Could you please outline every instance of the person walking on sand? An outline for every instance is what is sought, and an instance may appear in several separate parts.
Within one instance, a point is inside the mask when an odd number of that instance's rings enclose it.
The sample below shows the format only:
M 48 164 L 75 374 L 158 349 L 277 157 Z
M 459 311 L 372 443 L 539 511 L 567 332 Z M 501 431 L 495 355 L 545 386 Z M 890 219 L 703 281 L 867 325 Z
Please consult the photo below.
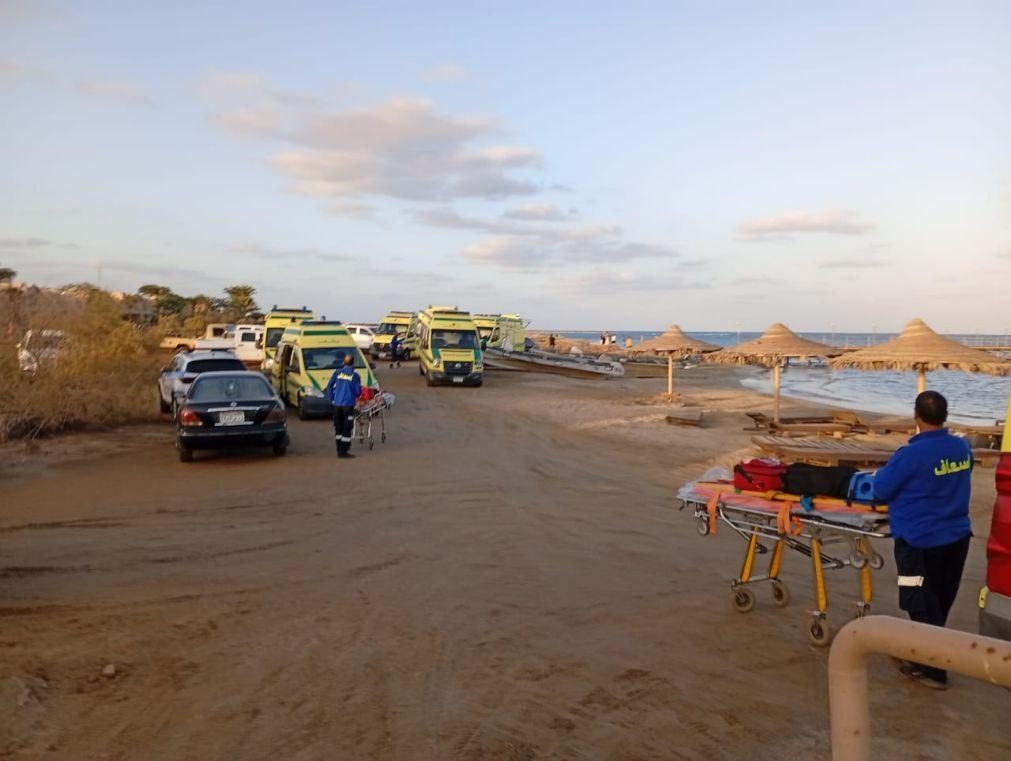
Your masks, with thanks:
M 333 406 L 333 420 L 336 443 L 337 457 L 343 459 L 355 458 L 350 452 L 355 416 L 355 404 L 362 391 L 361 381 L 354 367 L 354 358 L 350 353 L 345 355 L 342 365 L 335 370 L 325 390 L 325 395 Z
M 972 461 L 971 449 L 964 440 L 951 434 L 944 426 L 948 415 L 947 399 L 936 391 L 926 391 L 916 396 L 915 419 L 918 431 L 874 476 L 874 495 L 876 500 L 888 503 L 898 578 L 899 605 L 913 621 L 944 627 L 957 594 L 970 544 L 971 528 L 969 513 Z M 947 689 L 947 671 L 936 667 L 905 661 L 899 665 L 903 674 L 933 689 Z
M 390 369 L 394 368 L 394 363 L 398 368 L 401 366 L 402 352 L 402 342 L 398 333 L 395 333 L 391 339 L 390 344 Z
M 552 353 L 556 351 L 556 339 L 555 334 L 551 333 L 548 340 L 549 342 L 549 349 Z

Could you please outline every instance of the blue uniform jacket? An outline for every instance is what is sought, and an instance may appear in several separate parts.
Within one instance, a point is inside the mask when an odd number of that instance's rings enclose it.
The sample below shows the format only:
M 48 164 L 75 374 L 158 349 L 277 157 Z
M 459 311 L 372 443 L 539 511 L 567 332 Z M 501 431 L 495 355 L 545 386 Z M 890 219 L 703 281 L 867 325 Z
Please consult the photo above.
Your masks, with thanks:
M 969 506 L 971 486 L 972 454 L 969 446 L 963 439 L 953 436 L 945 429 L 919 433 L 911 438 L 908 444 L 896 451 L 887 464 L 876 473 L 874 480 L 875 499 L 888 504 L 892 535 L 918 548 L 928 548 L 948 544 L 963 538 L 971 533 Z
M 362 389 L 360 378 L 353 366 L 342 365 L 332 375 L 325 391 L 325 395 L 335 407 L 353 407 L 361 393 Z

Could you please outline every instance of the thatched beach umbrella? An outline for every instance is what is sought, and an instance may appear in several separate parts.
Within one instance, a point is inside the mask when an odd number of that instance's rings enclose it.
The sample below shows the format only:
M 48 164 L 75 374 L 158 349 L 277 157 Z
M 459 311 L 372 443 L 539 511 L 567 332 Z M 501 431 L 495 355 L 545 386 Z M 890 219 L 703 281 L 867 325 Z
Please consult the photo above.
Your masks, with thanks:
M 668 398 L 673 400 L 673 365 L 675 357 L 680 358 L 717 351 L 720 347 L 691 337 L 685 334 L 678 325 L 672 325 L 662 334 L 652 339 L 641 342 L 630 351 L 635 352 L 650 352 L 658 354 L 666 354 L 668 361 Z
M 897 337 L 886 342 L 844 354 L 831 361 L 830 366 L 835 369 L 853 368 L 867 370 L 916 371 L 918 393 L 926 390 L 926 373 L 938 369 L 958 369 L 968 372 L 1005 376 L 1011 374 L 1011 363 L 1000 360 L 984 351 L 970 347 L 938 334 L 919 319 L 913 319 Z
M 707 355 L 705 361 L 723 364 L 739 365 L 744 364 L 758 365 L 772 368 L 774 391 L 774 419 L 778 421 L 780 414 L 781 386 L 781 368 L 792 358 L 832 357 L 841 353 L 840 349 L 798 336 L 781 323 L 774 323 L 763 335 L 756 339 Z

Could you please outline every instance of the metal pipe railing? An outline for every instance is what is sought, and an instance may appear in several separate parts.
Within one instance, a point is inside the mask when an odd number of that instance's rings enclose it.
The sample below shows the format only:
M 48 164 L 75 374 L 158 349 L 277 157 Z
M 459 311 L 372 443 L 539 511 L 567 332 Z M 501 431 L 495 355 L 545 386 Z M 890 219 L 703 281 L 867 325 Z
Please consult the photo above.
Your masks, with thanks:
M 995 684 L 1011 687 L 1011 642 L 1004 641 L 887 616 L 869 616 L 852 621 L 841 629 L 834 640 L 829 657 L 829 686 L 832 752 L 832 761 L 871 761 L 871 748 L 867 664 L 869 657 L 877 653 L 949 670 Z

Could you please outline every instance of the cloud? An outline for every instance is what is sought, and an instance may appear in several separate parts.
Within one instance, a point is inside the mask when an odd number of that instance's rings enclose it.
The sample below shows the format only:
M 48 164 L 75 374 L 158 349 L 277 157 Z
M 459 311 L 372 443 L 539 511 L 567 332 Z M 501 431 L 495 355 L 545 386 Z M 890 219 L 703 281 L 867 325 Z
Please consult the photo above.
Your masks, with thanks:
M 1004 247 L 999 249 L 994 252 L 994 256 L 1000 259 L 1011 261 L 1011 245 Z
M 0 0 L 0 22 L 7 24 L 19 22 L 32 21 L 51 15 L 54 11 L 48 4 L 32 0 Z
M 783 285 L 784 280 L 767 276 L 745 276 L 731 280 L 730 285 L 778 285 Z
M 270 165 L 290 181 L 295 192 L 337 201 L 360 201 L 368 197 L 384 197 L 405 200 L 443 202 L 460 198 L 501 199 L 532 194 L 540 190 L 536 183 L 514 174 L 542 167 L 541 155 L 528 146 L 493 143 L 503 133 L 497 121 L 487 117 L 454 116 L 440 112 L 430 99 L 404 96 L 362 106 L 350 106 L 274 87 L 257 74 L 216 74 L 204 81 L 201 92 L 214 124 L 233 137 L 268 141 L 281 145 L 270 157 Z
M 570 219 L 572 215 L 564 213 L 553 204 L 549 203 L 531 203 L 504 212 L 501 216 L 507 219 L 526 221 L 535 221 L 548 222 L 565 221 Z
M 52 241 L 36 237 L 26 237 L 24 238 L 6 238 L 0 239 L 0 251 L 6 252 L 11 251 L 18 251 L 28 249 L 35 249 L 49 247 L 55 244 Z
M 747 241 L 762 241 L 780 239 L 790 239 L 792 235 L 813 233 L 847 235 L 861 235 L 873 230 L 873 225 L 858 220 L 853 213 L 844 211 L 806 212 L 788 212 L 774 216 L 749 220 L 741 223 L 738 228 L 740 238 Z
M 603 225 L 592 225 L 569 230 L 507 235 L 488 238 L 465 247 L 461 253 L 463 257 L 475 263 L 492 265 L 509 269 L 524 268 L 534 265 L 595 262 L 604 263 L 621 262 L 637 259 L 672 259 L 678 256 L 677 251 L 667 246 L 625 240 L 621 228 Z
M 89 79 L 72 81 L 62 77 L 50 67 L 39 63 L 15 59 L 5 58 L 0 60 L 0 84 L 13 85 L 26 84 L 45 87 L 57 92 L 67 93 L 95 100 L 111 101 L 126 105 L 151 105 L 152 98 L 138 86 L 124 82 Z
M 84 96 L 97 99 L 114 101 L 129 105 L 149 105 L 153 102 L 148 94 L 134 85 L 118 82 L 91 80 L 76 81 L 72 86 L 73 91 Z
M 450 83 L 463 81 L 469 78 L 468 72 L 458 65 L 451 63 L 444 63 L 426 70 L 420 74 L 420 78 L 424 81 L 430 83 Z
M 852 258 L 848 259 L 833 259 L 822 261 L 819 266 L 826 269 L 868 269 L 882 267 L 887 263 L 882 260 L 869 258 Z
M 313 259 L 317 261 L 331 263 L 341 263 L 352 261 L 353 257 L 342 254 L 322 251 L 310 248 L 280 248 L 249 243 L 230 246 L 225 249 L 225 253 L 233 255 L 244 256 L 260 259 L 265 259 L 289 263 L 293 260 L 306 259 Z
M 571 291 L 582 294 L 618 294 L 656 292 L 670 292 L 690 290 L 702 290 L 712 287 L 707 283 L 685 280 L 681 274 L 672 272 L 645 273 L 596 269 L 564 281 L 561 287 Z

